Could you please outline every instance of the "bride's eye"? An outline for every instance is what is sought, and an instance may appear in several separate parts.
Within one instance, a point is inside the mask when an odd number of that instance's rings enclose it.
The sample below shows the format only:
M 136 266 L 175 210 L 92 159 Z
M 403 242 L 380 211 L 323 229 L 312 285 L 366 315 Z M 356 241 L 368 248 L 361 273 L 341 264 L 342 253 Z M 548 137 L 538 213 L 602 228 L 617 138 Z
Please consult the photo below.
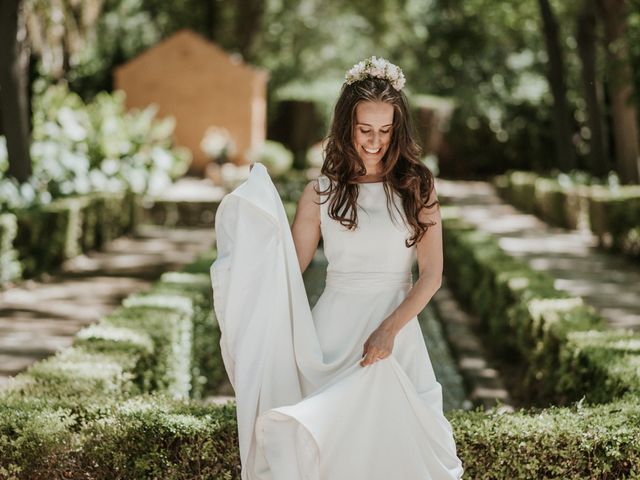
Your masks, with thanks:
M 361 130 L 363 129 L 359 130 L 362 132 L 360 133 L 366 134 L 370 133 L 370 130 Z

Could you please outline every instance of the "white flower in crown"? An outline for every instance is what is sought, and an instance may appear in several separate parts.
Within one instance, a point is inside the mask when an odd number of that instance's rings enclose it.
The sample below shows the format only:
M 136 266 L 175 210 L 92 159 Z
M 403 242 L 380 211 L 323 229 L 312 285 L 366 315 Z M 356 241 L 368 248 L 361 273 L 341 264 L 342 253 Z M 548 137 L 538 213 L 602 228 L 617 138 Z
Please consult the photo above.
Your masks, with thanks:
M 397 66 L 389 62 L 383 58 L 379 58 L 373 56 L 354 65 L 345 75 L 346 83 L 351 84 L 357 81 L 370 77 L 380 78 L 388 80 L 396 90 L 400 91 L 405 86 L 405 78 L 401 69 Z

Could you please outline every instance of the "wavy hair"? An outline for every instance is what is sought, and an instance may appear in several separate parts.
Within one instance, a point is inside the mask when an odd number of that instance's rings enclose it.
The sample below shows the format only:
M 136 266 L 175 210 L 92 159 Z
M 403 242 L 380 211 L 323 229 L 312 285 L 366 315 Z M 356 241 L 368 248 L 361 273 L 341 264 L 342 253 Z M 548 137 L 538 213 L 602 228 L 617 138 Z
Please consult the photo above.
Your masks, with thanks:
M 428 167 L 420 161 L 421 149 L 413 138 L 414 130 L 407 99 L 403 92 L 395 90 L 387 80 L 369 77 L 351 84 L 344 84 L 334 109 L 332 122 L 329 133 L 323 141 L 325 154 L 321 171 L 330 180 L 328 188 L 324 191 L 316 189 L 316 193 L 328 196 L 324 202 L 329 201 L 328 212 L 329 216 L 351 230 L 357 227 L 358 215 L 356 206 L 359 190 L 357 178 L 366 174 L 366 168 L 359 156 L 354 143 L 357 105 L 361 102 L 369 101 L 390 103 L 394 108 L 391 142 L 388 149 L 382 159 L 382 175 L 389 214 L 391 204 L 398 210 L 396 203 L 391 200 L 393 191 L 400 197 L 404 212 L 403 220 L 413 234 L 404 242 L 407 248 L 415 245 L 434 222 L 429 223 L 421 222 L 418 217 L 422 207 L 432 208 L 440 202 L 427 203 L 434 186 L 434 176 Z

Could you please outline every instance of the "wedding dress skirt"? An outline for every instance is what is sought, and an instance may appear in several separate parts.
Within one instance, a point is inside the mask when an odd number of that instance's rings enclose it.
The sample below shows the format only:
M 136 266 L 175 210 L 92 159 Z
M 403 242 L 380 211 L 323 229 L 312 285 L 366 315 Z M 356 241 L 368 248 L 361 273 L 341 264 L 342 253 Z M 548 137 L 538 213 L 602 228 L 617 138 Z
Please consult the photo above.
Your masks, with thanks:
M 328 261 L 326 287 L 314 307 L 310 309 L 286 214 L 277 191 L 263 165 L 257 162 L 246 181 L 223 199 L 216 214 L 215 225 L 218 256 L 211 268 L 215 312 L 222 332 L 220 343 L 225 367 L 236 394 L 238 429 L 243 480 L 429 480 L 460 479 L 463 472 L 450 425 L 443 413 L 441 386 L 436 380 L 417 317 L 412 318 L 395 337 L 392 355 L 366 367 L 360 366 L 364 343 L 372 331 L 403 301 L 412 284 L 411 268 L 416 252 L 403 244 L 409 232 L 387 212 L 383 183 L 361 184 L 358 200 L 358 228 L 351 232 L 327 215 L 327 203 L 320 206 L 324 251 Z M 318 179 L 323 190 L 329 180 L 322 176 Z

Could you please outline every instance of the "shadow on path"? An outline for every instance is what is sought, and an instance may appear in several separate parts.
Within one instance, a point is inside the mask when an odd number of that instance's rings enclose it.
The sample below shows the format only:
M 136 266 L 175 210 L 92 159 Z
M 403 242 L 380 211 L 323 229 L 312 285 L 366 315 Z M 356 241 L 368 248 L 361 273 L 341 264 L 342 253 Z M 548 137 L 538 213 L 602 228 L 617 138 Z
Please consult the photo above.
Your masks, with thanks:
M 436 187 L 442 205 L 459 205 L 462 216 L 481 230 L 497 235 L 501 247 L 510 254 L 526 260 L 532 268 L 547 272 L 555 278 L 555 287 L 580 297 L 597 309 L 613 328 L 628 328 L 640 331 L 640 267 L 623 256 L 605 252 L 597 248 L 597 239 L 590 231 L 570 230 L 550 226 L 532 214 L 523 213 L 502 200 L 490 183 L 481 181 L 456 181 L 436 179 Z

